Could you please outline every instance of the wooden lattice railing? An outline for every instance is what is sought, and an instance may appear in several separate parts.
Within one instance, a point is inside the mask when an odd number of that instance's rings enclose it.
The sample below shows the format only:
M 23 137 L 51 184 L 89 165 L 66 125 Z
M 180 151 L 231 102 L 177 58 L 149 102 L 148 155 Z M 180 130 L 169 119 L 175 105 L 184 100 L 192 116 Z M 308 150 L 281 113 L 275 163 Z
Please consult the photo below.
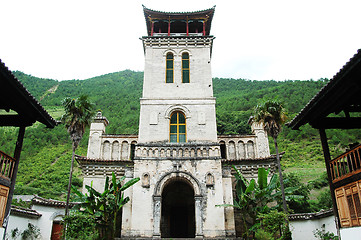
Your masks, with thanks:
M 332 182 L 336 182 L 361 172 L 361 145 L 358 145 L 358 146 L 342 154 L 336 158 L 330 161 L 329 165 L 331 172 Z
M 5 179 L 9 181 L 11 180 L 13 173 L 15 163 L 15 159 L 1 151 L 0 152 L 0 177 Z

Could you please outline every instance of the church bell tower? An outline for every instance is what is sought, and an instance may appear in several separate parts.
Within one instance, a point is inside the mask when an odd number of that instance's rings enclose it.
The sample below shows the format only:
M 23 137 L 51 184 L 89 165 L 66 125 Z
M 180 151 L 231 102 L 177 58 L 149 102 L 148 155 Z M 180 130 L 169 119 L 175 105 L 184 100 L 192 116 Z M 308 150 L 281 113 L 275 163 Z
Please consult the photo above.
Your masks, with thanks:
M 148 36 L 142 37 L 145 59 L 143 94 L 140 103 L 139 143 L 160 142 L 178 143 L 197 142 L 217 142 L 216 119 L 211 70 L 211 56 L 214 37 L 210 35 L 211 24 L 214 12 L 214 8 L 198 12 L 178 13 L 161 12 L 148 9 L 144 7 L 144 13 L 146 21 Z
M 234 235 L 234 226 L 233 209 L 218 208 L 214 206 L 221 203 L 232 203 L 231 178 L 222 174 L 222 167 L 220 149 L 220 145 L 217 141 L 216 116 L 211 70 L 211 62 L 212 48 L 214 37 L 210 35 L 211 24 L 215 8 L 193 12 L 164 12 L 152 10 L 143 6 L 147 29 L 147 35 L 141 38 L 143 45 L 145 60 L 143 94 L 140 100 L 140 116 L 138 142 L 135 147 L 134 168 L 134 176 L 140 176 L 143 186 L 137 185 L 132 188 L 132 203 L 123 210 L 123 222 L 123 228 L 124 236 L 137 236 L 157 238 L 185 238 L 224 237 L 228 235 Z M 224 187 L 230 190 L 225 192 Z

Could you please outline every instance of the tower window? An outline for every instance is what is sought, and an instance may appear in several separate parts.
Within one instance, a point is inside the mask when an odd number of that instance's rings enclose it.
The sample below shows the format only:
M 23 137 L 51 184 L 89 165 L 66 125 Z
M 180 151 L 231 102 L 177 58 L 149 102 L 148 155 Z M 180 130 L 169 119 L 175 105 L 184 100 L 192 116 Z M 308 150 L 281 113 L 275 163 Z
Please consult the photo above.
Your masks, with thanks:
M 173 83 L 173 79 L 174 65 L 174 57 L 172 53 L 167 53 L 166 58 L 166 83 Z
M 184 114 L 181 112 L 175 112 L 171 115 L 170 124 L 170 142 L 186 142 L 186 120 Z
M 188 83 L 190 82 L 190 78 L 189 63 L 189 54 L 187 53 L 183 53 L 182 56 L 182 82 L 184 83 Z

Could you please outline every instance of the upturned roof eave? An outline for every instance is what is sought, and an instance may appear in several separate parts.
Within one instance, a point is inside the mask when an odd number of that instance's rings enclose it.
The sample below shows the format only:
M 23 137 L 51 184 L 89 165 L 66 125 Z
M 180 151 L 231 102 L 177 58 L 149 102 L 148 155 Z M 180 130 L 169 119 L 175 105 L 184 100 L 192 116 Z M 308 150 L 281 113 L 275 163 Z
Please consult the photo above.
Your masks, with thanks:
M 30 108 L 31 116 L 23 116 L 30 118 L 28 122 L 39 121 L 45 125 L 49 128 L 54 128 L 58 122 L 52 118 L 49 114 L 31 94 L 23 85 L 12 73 L 5 65 L 0 58 L 1 80 L 6 81 L 11 87 L 11 89 L 1 89 L 4 91 L 8 90 L 9 91 L 13 91 L 13 94 L 17 94 L 20 98 L 24 99 L 26 103 L 24 104 L 23 108 Z M 29 112 L 29 109 L 25 110 Z
M 338 91 L 342 88 L 346 88 L 348 83 L 340 83 L 347 79 L 349 73 L 358 67 L 361 67 L 361 49 L 359 49 L 356 54 L 352 57 L 326 85 L 322 88 L 320 90 L 305 106 L 291 121 L 286 124 L 289 127 L 295 130 L 297 130 L 302 126 L 308 123 L 311 123 L 316 120 L 322 118 L 327 117 L 328 114 L 332 113 L 331 109 L 328 113 L 324 113 L 320 110 L 325 108 L 325 104 L 329 103 L 328 99 L 334 98 L 333 94 Z M 328 107 L 332 108 L 331 103 Z

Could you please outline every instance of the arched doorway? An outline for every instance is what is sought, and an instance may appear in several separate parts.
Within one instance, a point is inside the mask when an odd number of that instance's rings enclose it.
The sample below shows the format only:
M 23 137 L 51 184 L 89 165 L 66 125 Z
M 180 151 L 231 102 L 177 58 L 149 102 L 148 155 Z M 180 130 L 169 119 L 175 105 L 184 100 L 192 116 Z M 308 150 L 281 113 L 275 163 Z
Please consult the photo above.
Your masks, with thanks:
M 164 188 L 162 194 L 162 204 L 160 229 L 162 238 L 195 238 L 195 204 L 194 191 L 192 187 L 188 182 L 184 181 L 177 179 L 179 180 L 171 180 Z

